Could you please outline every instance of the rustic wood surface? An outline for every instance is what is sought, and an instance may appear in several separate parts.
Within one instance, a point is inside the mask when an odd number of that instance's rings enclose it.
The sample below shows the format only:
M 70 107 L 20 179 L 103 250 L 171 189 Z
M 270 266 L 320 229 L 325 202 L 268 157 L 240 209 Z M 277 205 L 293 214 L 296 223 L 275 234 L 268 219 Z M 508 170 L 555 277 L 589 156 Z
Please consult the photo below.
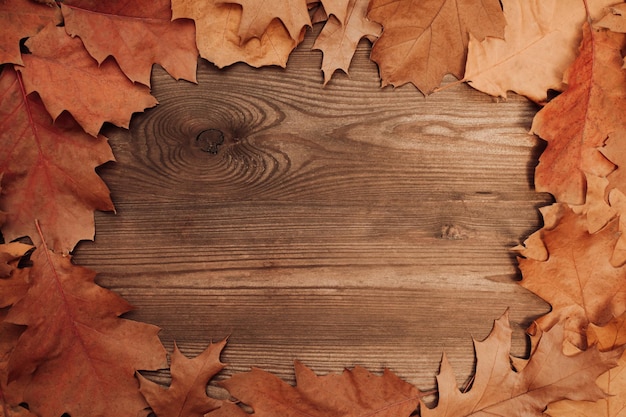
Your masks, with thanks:
M 230 364 L 220 379 L 257 365 L 293 383 L 292 361 L 298 359 L 321 374 L 361 364 L 375 373 L 386 367 L 422 389 L 432 388 L 443 350 L 447 353 L 461 384 L 471 373 L 474 360 L 471 338 L 484 339 L 495 320 L 508 308 L 514 329 L 513 354 L 524 355 L 526 350 L 525 327 L 550 307 L 519 286 L 515 255 L 510 250 L 541 225 L 537 208 L 550 203 L 549 196 L 533 191 L 532 176 L 542 144 L 527 132 L 537 107 L 518 96 L 499 101 L 461 83 L 424 99 L 413 86 L 381 89 L 375 64 L 368 60 L 369 46 L 363 41 L 354 59 L 349 77 L 341 73 L 323 88 L 319 52 L 311 50 L 310 35 L 291 58 L 287 69 L 273 68 L 254 69 L 239 64 L 222 71 L 203 61 L 199 63 L 198 85 L 172 79 L 158 67 L 153 74 L 153 90 L 161 105 L 134 118 L 129 130 L 106 130 L 118 162 L 99 169 L 112 191 L 117 213 L 97 213 L 95 242 L 81 243 L 75 253 L 77 263 L 97 270 L 99 283 L 121 294 L 138 309 L 127 317 L 159 325 L 165 346 L 171 349 L 174 339 L 185 354 L 195 356 L 210 342 L 230 337 L 222 359 Z

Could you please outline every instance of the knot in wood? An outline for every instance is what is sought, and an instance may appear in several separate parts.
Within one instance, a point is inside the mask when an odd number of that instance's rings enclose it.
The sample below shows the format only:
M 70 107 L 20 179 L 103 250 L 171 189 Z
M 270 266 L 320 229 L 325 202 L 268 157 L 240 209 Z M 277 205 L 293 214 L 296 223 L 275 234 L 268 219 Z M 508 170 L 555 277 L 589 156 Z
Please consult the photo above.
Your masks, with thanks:
M 223 132 L 217 129 L 208 129 L 199 133 L 196 139 L 196 145 L 203 151 L 213 154 L 217 154 L 219 150 L 220 145 L 224 144 L 224 136 Z

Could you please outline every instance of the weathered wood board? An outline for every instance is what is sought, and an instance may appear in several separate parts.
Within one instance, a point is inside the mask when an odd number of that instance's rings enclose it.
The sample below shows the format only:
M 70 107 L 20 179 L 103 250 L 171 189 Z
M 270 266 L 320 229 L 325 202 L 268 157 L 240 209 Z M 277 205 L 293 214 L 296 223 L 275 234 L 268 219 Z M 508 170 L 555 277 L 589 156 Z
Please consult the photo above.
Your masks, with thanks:
M 446 351 L 462 382 L 469 376 L 473 365 L 472 337 L 484 339 L 494 320 L 509 307 L 514 330 L 513 353 L 525 354 L 524 329 L 549 306 L 519 286 L 514 254 L 510 250 L 541 225 L 537 208 L 550 203 L 549 196 L 532 191 L 532 175 L 542 143 L 527 132 L 537 107 L 518 96 L 498 101 L 461 83 L 424 99 L 413 86 L 381 89 L 375 65 L 368 60 L 368 44 L 360 44 L 349 77 L 339 74 L 324 88 L 319 67 L 322 54 L 311 51 L 309 38 L 291 57 L 288 68 L 253 69 L 239 64 L 222 71 L 203 61 L 199 64 L 198 85 L 171 79 L 163 70 L 155 69 L 152 88 L 161 105 L 134 118 L 129 130 L 106 130 L 118 162 L 99 170 L 111 189 L 118 213 L 98 213 L 96 242 L 80 244 L 74 260 L 99 272 L 99 283 L 121 294 L 138 308 L 129 317 L 161 326 L 163 341 L 169 349 L 175 340 L 186 355 L 197 355 L 210 341 L 230 337 L 222 360 L 230 364 L 221 378 L 257 365 L 293 382 L 292 363 L 297 358 L 321 374 L 360 364 L 375 372 L 386 367 L 422 389 L 432 388 L 442 352 Z

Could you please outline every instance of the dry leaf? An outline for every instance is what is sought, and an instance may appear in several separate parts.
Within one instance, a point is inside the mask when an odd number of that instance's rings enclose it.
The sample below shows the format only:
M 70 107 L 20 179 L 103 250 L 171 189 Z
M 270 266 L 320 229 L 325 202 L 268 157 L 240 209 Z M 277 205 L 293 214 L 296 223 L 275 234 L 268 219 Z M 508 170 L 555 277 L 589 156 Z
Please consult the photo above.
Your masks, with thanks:
M 21 76 L 10 68 L 5 68 L 0 75 L 0 121 L 3 127 L 0 138 L 4 146 L 0 147 L 0 172 L 4 172 L 2 179 L 3 192 L 0 201 L 0 209 L 8 214 L 1 230 L 5 239 L 11 240 L 28 235 L 37 246 L 39 238 L 35 225 L 36 218 L 45 226 L 45 237 L 55 251 L 70 252 L 79 240 L 94 238 L 94 210 L 113 210 L 108 188 L 95 172 L 96 167 L 114 158 L 105 136 L 94 138 L 86 134 L 67 114 L 61 115 L 54 124 L 38 97 L 34 94 L 26 95 Z
M 626 73 L 621 68 L 622 57 L 620 52 L 625 42 L 625 35 L 608 32 L 594 32 L 585 23 L 582 43 L 579 55 L 568 70 L 566 75 L 568 86 L 567 90 L 544 107 L 534 118 L 531 131 L 548 142 L 548 146 L 541 156 L 535 172 L 535 185 L 537 190 L 553 194 L 558 202 L 565 202 L 578 205 L 584 203 L 586 185 L 585 173 L 592 174 L 602 177 L 608 175 L 615 166 L 599 151 L 606 139 L 615 133 L 626 129 L 626 119 L 622 115 L 626 108 Z
M 323 5 L 323 10 L 327 16 L 334 16 L 340 24 L 345 24 L 347 18 L 350 13 L 349 11 L 349 7 L 350 0 L 321 0 L 321 4 Z
M 292 39 L 283 24 L 276 19 L 272 20 L 264 33 L 258 38 L 253 38 L 242 44 L 238 34 L 242 11 L 240 5 L 223 3 L 219 0 L 208 0 L 201 2 L 190 0 L 172 0 L 173 19 L 185 18 L 194 19 L 196 27 L 196 41 L 201 57 L 213 63 L 220 68 L 239 62 L 244 62 L 254 67 L 269 65 L 285 66 L 291 52 L 302 39 L 296 40 Z
M 0 279 L 9 277 L 15 268 L 14 261 L 18 260 L 34 247 L 17 242 L 13 242 L 5 244 L 0 244 Z M 1 304 L 0 307 L 4 307 Z
M 248 373 L 237 374 L 222 383 L 233 396 L 254 409 L 254 415 L 260 417 L 299 417 L 305 415 L 311 417 L 409 417 L 416 408 L 422 393 L 413 386 L 401 380 L 387 369 L 382 376 L 376 376 L 361 367 L 356 367 L 352 370 L 346 370 L 341 374 L 332 374 L 319 377 L 303 364 L 296 362 L 295 367 L 297 386 L 293 387 L 267 372 L 254 368 Z
M 171 386 L 167 389 L 139 375 L 141 392 L 154 412 L 159 417 L 202 417 L 206 414 L 220 407 L 221 401 L 208 397 L 206 393 L 207 383 L 225 366 L 220 361 L 220 354 L 226 343 L 226 340 L 216 344 L 212 344 L 199 355 L 193 359 L 189 359 L 182 354 L 175 344 L 170 366 L 172 379 Z
M 619 359 L 617 367 L 609 370 L 598 378 L 597 383 L 603 390 L 609 394 L 606 398 L 594 402 L 565 400 L 552 404 L 548 407 L 547 414 L 553 417 L 626 417 L 626 353 Z M 626 314 L 614 319 L 604 327 L 590 326 L 588 333 L 588 345 L 597 345 L 599 351 L 610 351 L 626 344 Z
M 57 6 L 51 7 L 47 5 L 38 4 L 29 0 L 4 0 L 0 2 L 0 65 L 7 63 L 23 64 L 20 51 L 20 40 L 35 35 L 48 24 L 57 24 L 61 23 L 62 19 L 60 11 Z
M 474 88 L 491 95 L 507 97 L 507 91 L 512 91 L 525 96 L 536 102 L 542 103 L 547 100 L 547 91 L 551 89 L 561 91 L 565 88 L 563 77 L 564 72 L 575 59 L 582 35 L 580 28 L 587 18 L 587 12 L 583 1 L 557 0 L 502 0 L 507 25 L 504 34 L 504 39 L 489 37 L 480 41 L 470 35 L 468 55 L 464 79 Z M 588 2 L 593 16 L 606 6 L 613 4 L 616 0 L 596 0 Z
M 620 3 L 614 5 L 608 9 L 608 13 L 595 23 L 594 26 L 597 27 L 606 28 L 614 32 L 626 33 L 626 3 Z
M 411 82 L 424 94 L 429 94 L 440 84 L 444 75 L 449 73 L 459 78 L 463 76 L 470 32 L 476 39 L 481 40 L 488 36 L 500 37 L 504 35 L 505 20 L 498 0 L 430 0 L 418 3 L 411 0 L 372 0 L 369 6 L 368 17 L 383 26 L 382 36 L 373 44 L 371 59 L 378 64 L 383 86 L 390 85 L 397 86 Z
M 549 329 L 556 323 L 564 322 L 568 340 L 581 348 L 585 348 L 584 332 L 590 323 L 602 325 L 626 311 L 626 267 L 615 268 L 610 262 L 614 247 L 619 235 L 617 219 L 612 220 L 600 231 L 590 234 L 587 229 L 587 222 L 585 216 L 575 214 L 571 209 L 563 207 L 560 212 L 562 216 L 556 226 L 551 229 L 542 229 L 538 232 L 547 249 L 549 256 L 546 262 L 528 258 L 518 260 L 523 277 L 521 285 L 551 304 L 552 311 L 536 321 L 542 329 Z
M 45 243 L 32 254 L 31 287 L 26 296 L 11 308 L 6 322 L 27 326 L 18 341 L 9 361 L 9 390 L 13 386 L 24 387 L 23 398 L 32 412 L 42 417 L 58 417 L 65 413 L 83 417 L 134 417 L 147 406 L 139 392 L 135 372 L 140 369 L 153 370 L 166 366 L 165 351 L 157 337 L 158 327 L 119 318 L 123 314 L 130 310 L 131 306 L 118 296 L 94 283 L 95 272 L 73 265 L 69 256 L 62 256 L 48 250 Z
M 380 35 L 382 29 L 380 25 L 374 22 L 369 21 L 366 17 L 369 0 L 350 0 L 348 6 L 348 11 L 345 23 L 342 24 L 340 20 L 333 16 L 331 16 L 318 36 L 312 48 L 323 51 L 322 69 L 324 76 L 324 84 L 329 82 L 334 72 L 339 69 L 344 71 L 347 74 L 353 56 L 360 40 L 365 37 L 372 41 Z
M 152 67 L 155 63 L 161 66 L 176 79 L 183 79 L 195 82 L 198 52 L 195 42 L 195 28 L 192 21 L 184 19 L 171 21 L 171 0 L 163 0 L 144 2 L 137 1 L 131 2 L 120 0 L 102 2 L 95 0 L 65 0 L 61 5 L 65 22 L 65 29 L 68 34 L 79 37 L 92 57 L 102 64 L 108 56 L 113 56 L 122 70 L 130 80 L 149 86 Z
M 570 399 L 592 401 L 605 397 L 605 393 L 595 384 L 596 378 L 605 371 L 615 366 L 618 358 L 622 353 L 621 349 L 608 352 L 599 352 L 595 347 L 567 357 L 562 351 L 563 329 L 559 324 L 541 336 L 534 351 L 521 370 L 513 369 L 510 356 L 510 343 L 511 331 L 507 313 L 495 322 L 493 330 L 483 342 L 474 342 L 476 353 L 476 372 L 470 388 L 465 392 L 460 391 L 456 383 L 456 378 L 445 356 L 442 361 L 440 373 L 437 377 L 439 396 L 438 405 L 432 409 L 421 406 L 421 417 L 445 417 L 494 416 L 521 417 L 540 416 L 549 403 L 563 399 Z
M 273 20 L 280 20 L 293 40 L 299 42 L 304 28 L 311 25 L 311 23 L 306 0 L 228 0 L 229 3 L 242 5 L 242 14 L 238 32 L 240 38 L 243 44 L 253 38 L 261 38 L 268 28 Z
M 23 56 L 25 67 L 18 69 L 23 75 L 26 93 L 37 91 L 50 114 L 55 119 L 65 110 L 72 114 L 85 131 L 93 136 L 97 136 L 103 123 L 110 122 L 118 126 L 127 127 L 133 113 L 142 111 L 157 104 L 156 99 L 150 95 L 148 87 L 134 84 L 124 75 L 114 61 L 106 60 L 100 65 L 90 56 L 79 39 L 68 36 L 63 28 L 50 25 L 25 42 L 31 53 Z

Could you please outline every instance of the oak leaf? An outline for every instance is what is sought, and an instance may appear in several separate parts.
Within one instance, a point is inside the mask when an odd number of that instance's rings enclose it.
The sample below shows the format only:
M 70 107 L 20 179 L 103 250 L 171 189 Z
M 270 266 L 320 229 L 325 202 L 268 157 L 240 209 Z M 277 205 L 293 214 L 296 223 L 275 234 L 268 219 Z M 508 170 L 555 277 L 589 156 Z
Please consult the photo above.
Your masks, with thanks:
M 623 353 L 618 362 L 618 366 L 607 371 L 598 378 L 597 383 L 609 396 L 594 402 L 565 400 L 554 403 L 548 407 L 547 412 L 551 417 L 626 417 L 626 353 Z M 587 335 L 589 345 L 596 345 L 600 351 L 609 351 L 626 345 L 626 315 L 621 315 L 602 327 L 590 325 Z
M 206 414 L 220 407 L 221 401 L 208 397 L 206 393 L 207 383 L 225 366 L 220 361 L 220 354 L 226 343 L 225 340 L 216 344 L 212 344 L 199 355 L 192 359 L 185 357 L 175 344 L 171 359 L 170 367 L 172 379 L 171 385 L 167 389 L 139 375 L 140 391 L 154 412 L 159 417 L 202 417 Z
M 332 16 L 341 24 L 345 24 L 346 20 L 350 13 L 350 5 L 349 7 L 350 0 L 320 0 L 324 11 L 327 17 Z M 312 18 L 312 23 L 316 23 L 315 22 Z M 310 4 L 307 6 L 310 8 Z
M 463 76 L 470 33 L 479 41 L 488 36 L 500 37 L 504 35 L 505 18 L 498 0 L 432 0 L 416 3 L 411 0 L 371 0 L 367 17 L 383 26 L 382 36 L 374 43 L 370 58 L 378 64 L 383 86 L 390 85 L 397 86 L 411 82 L 424 94 L 429 94 L 440 84 L 445 74 L 449 73 L 459 78 Z
M 295 362 L 295 371 L 297 386 L 293 387 L 271 374 L 254 367 L 249 373 L 236 374 L 221 384 L 236 398 L 254 409 L 254 415 L 260 417 L 294 417 L 298 416 L 323 417 L 398 417 L 409 416 L 416 409 L 421 393 L 417 388 L 401 380 L 387 369 L 382 376 L 376 376 L 361 367 L 356 367 L 352 370 L 346 370 L 341 374 L 331 374 L 319 377 L 300 362 Z
M 276 19 L 272 20 L 264 33 L 258 38 L 254 38 L 242 43 L 238 34 L 242 12 L 241 7 L 235 4 L 223 3 L 219 0 L 208 0 L 201 2 L 193 0 L 172 0 L 173 19 L 187 18 L 195 20 L 196 30 L 196 42 L 201 57 L 213 63 L 220 68 L 239 62 L 244 62 L 251 66 L 256 67 L 268 65 L 276 65 L 285 67 L 290 54 L 302 39 L 295 40 L 291 38 L 284 25 Z
M 17 242 L 10 242 L 12 243 L 0 244 L 0 278 L 8 278 L 14 270 L 15 266 L 10 264 L 14 261 L 18 260 L 23 256 L 32 248 L 32 246 L 25 244 Z
M 14 304 L 25 296 L 30 286 L 27 269 L 17 269 L 19 261 L 28 251 L 32 249 L 32 246 L 16 242 L 0 245 L 0 271 L 2 271 L 0 278 L 0 308 L 4 308 Z
M 300 40 L 305 26 L 311 26 L 311 22 L 309 14 L 306 0 L 228 0 L 228 3 L 239 4 L 242 8 L 242 13 L 238 33 L 242 43 L 254 38 L 261 38 L 268 28 L 271 22 L 277 19 L 284 25 L 291 38 L 296 41 Z
M 563 205 L 555 205 L 561 216 L 556 226 L 550 229 L 544 228 L 537 232 L 546 246 L 549 257 L 545 261 L 528 258 L 519 258 L 519 265 L 523 278 L 520 284 L 552 305 L 551 312 L 536 321 L 544 329 L 551 328 L 555 323 L 564 322 L 567 340 L 581 348 L 585 347 L 584 331 L 589 324 L 603 325 L 626 311 L 626 267 L 615 268 L 611 263 L 612 252 L 618 237 L 618 223 L 616 219 L 611 220 L 605 227 L 593 234 L 589 233 L 585 216 L 575 214 L 570 208 Z
M 563 328 L 559 325 L 542 334 L 531 355 L 521 369 L 514 368 L 510 358 L 511 336 L 512 332 L 508 320 L 508 314 L 495 321 L 494 327 L 489 336 L 482 342 L 474 342 L 476 354 L 476 371 L 470 388 L 463 392 L 459 390 L 452 368 L 444 355 L 437 380 L 439 395 L 437 407 L 431 409 L 421 405 L 421 417 L 445 417 L 496 416 L 516 417 L 542 416 L 547 405 L 558 400 L 569 399 L 593 401 L 607 396 L 595 383 L 596 378 L 607 370 L 615 366 L 622 349 L 602 353 L 594 347 L 571 356 L 566 355 L 562 352 Z
M 125 76 L 114 61 L 108 60 L 99 65 L 84 48 L 80 39 L 69 37 L 63 28 L 49 25 L 27 41 L 26 45 L 31 53 L 23 56 L 25 66 L 18 69 L 23 75 L 25 89 L 27 93 L 37 91 L 50 115 L 55 119 L 66 109 L 91 136 L 97 136 L 104 122 L 110 122 L 121 127 L 128 127 L 132 114 L 156 105 L 157 101 L 150 93 L 148 87 L 134 84 Z
M 507 97 L 507 91 L 513 91 L 539 103 L 547 102 L 547 90 L 563 91 L 565 87 L 563 76 L 566 70 L 575 59 L 582 35 L 580 28 L 587 18 L 587 11 L 584 3 L 565 0 L 502 0 L 506 22 L 503 39 L 488 37 L 480 41 L 470 35 L 467 61 L 464 79 L 473 87 L 490 95 Z M 597 16 L 603 8 L 615 2 L 615 0 L 597 0 L 589 3 L 591 16 Z
M 6 221 L 2 228 L 4 239 L 11 240 L 28 235 L 37 246 L 40 242 L 34 222 L 37 218 L 45 228 L 45 237 L 53 249 L 60 252 L 70 252 L 79 240 L 94 238 L 94 210 L 113 210 L 108 188 L 95 172 L 97 166 L 113 160 L 113 155 L 105 137 L 99 136 L 95 138 L 87 135 L 68 114 L 61 115 L 54 124 L 38 97 L 34 94 L 27 95 L 20 75 L 11 68 L 5 68 L 0 75 L 0 123 L 3 128 L 0 132 L 0 172 L 4 173 L 2 180 L 3 189 L 0 199 L 0 209 L 6 213 Z
M 103 2 L 92 0 L 67 0 L 60 4 L 64 18 L 66 32 L 72 36 L 79 36 L 88 52 L 101 65 L 109 56 L 113 56 L 123 72 L 130 80 L 149 86 L 152 66 L 157 63 L 176 79 L 184 79 L 195 82 L 198 52 L 195 42 L 195 28 L 193 22 L 185 19 L 171 20 L 171 0 L 162 0 L 147 2 L 129 2 L 120 0 Z
M 324 84 L 329 82 L 334 72 L 339 69 L 344 71 L 347 74 L 353 56 L 360 40 L 365 37 L 373 42 L 380 34 L 382 29 L 380 25 L 374 22 L 369 21 L 366 17 L 369 0 L 350 0 L 348 6 L 348 12 L 344 23 L 334 16 L 330 16 L 324 27 L 316 39 L 312 49 L 317 49 L 323 51 L 322 69 L 324 76 Z
M 20 51 L 20 40 L 28 37 L 33 36 L 50 23 L 57 24 L 61 23 L 62 19 L 61 12 L 57 6 L 52 7 L 34 2 L 29 0 L 4 0 L 0 2 L 0 65 L 7 63 L 23 64 Z
M 533 121 L 531 131 L 549 143 L 540 158 L 535 173 L 535 185 L 537 190 L 548 192 L 554 195 L 557 201 L 573 204 L 583 204 L 586 186 L 585 173 L 606 177 L 615 167 L 599 150 L 604 144 L 606 139 L 626 128 L 626 119 L 622 115 L 626 109 L 626 72 L 621 69 L 622 56 L 621 51 L 626 39 L 626 35 L 603 31 L 597 32 L 590 29 L 586 22 L 583 28 L 583 39 L 578 56 L 566 73 L 568 88 L 538 112 Z
M 140 369 L 153 370 L 166 366 L 165 351 L 157 337 L 158 327 L 119 318 L 132 307 L 120 297 L 94 283 L 95 272 L 73 264 L 70 257 L 51 252 L 44 243 L 32 254 L 31 287 L 26 296 L 12 307 L 6 319 L 10 323 L 26 326 L 9 360 L 9 390 L 14 383 L 23 388 L 23 400 L 32 412 L 42 417 L 57 417 L 67 413 L 73 416 L 96 417 L 136 417 L 147 405 L 139 392 L 135 372 Z

